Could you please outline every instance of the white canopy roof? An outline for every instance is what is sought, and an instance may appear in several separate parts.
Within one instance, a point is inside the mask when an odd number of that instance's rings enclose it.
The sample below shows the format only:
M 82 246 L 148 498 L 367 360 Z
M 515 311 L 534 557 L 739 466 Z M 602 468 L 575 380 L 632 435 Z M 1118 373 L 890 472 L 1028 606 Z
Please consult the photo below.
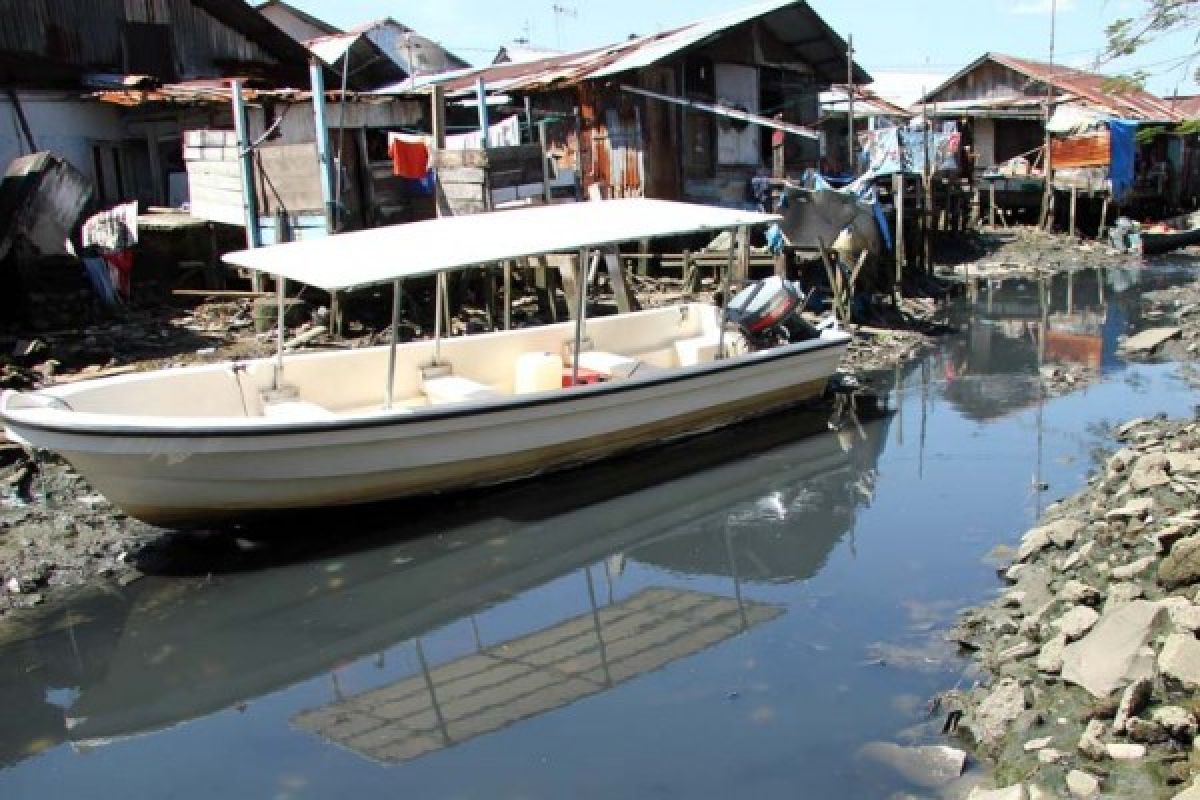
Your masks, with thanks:
M 399 278 L 425 275 L 525 256 L 559 252 L 575 252 L 584 247 L 595 247 L 642 239 L 698 232 L 713 232 L 778 221 L 777 215 L 650 199 L 625 199 L 535 207 L 467 216 L 447 217 L 229 253 L 223 257 L 228 264 L 283 276 L 294 281 L 329 290 L 387 282 Z

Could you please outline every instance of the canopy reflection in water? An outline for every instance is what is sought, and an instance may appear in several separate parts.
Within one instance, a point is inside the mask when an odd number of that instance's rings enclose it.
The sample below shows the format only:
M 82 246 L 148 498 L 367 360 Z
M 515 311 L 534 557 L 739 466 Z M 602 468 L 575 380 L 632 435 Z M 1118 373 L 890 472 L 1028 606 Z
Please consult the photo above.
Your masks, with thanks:
M 380 763 L 401 763 L 569 704 L 703 650 L 783 613 L 781 607 L 671 588 L 657 587 L 643 590 L 622 601 L 513 640 L 488 647 L 430 670 L 419 639 L 415 643 L 422 670 L 419 675 L 297 715 L 292 723 Z
M 507 645 L 547 642 L 581 626 L 598 625 L 605 647 L 630 648 L 628 658 L 609 658 L 610 676 L 597 678 L 597 652 L 578 651 L 564 686 L 534 691 L 518 707 L 515 696 L 490 698 L 501 706 L 487 724 L 475 719 L 472 735 L 493 730 L 697 653 L 782 612 L 742 597 L 735 551 L 756 542 L 790 539 L 805 563 L 783 558 L 775 575 L 756 567 L 750 580 L 789 581 L 813 573 L 853 523 L 853 508 L 870 498 L 861 496 L 864 477 L 871 480 L 887 420 L 834 434 L 825 430 L 825 415 L 792 413 L 661 449 L 653 459 L 634 458 L 467 499 L 457 506 L 407 521 L 413 510 L 402 504 L 382 513 L 381 534 L 394 540 L 369 549 L 284 565 L 267 563 L 248 573 L 208 576 L 205 564 L 196 569 L 197 579 L 147 579 L 128 588 L 127 616 L 114 639 L 112 618 L 99 621 L 96 637 L 75 629 L 70 634 L 84 648 L 94 639 L 104 651 L 78 680 L 78 695 L 68 707 L 67 737 L 87 746 L 166 728 L 235 707 L 333 671 L 341 665 L 394 650 L 412 654 L 421 637 L 491 609 L 512 618 L 505 604 L 577 570 L 581 592 L 595 563 L 671 563 L 669 540 L 682 555 L 670 570 L 693 569 L 693 555 L 714 568 L 704 594 L 661 586 L 636 587 L 648 595 L 612 596 L 600 603 L 589 586 L 588 613 L 534 630 L 517 614 L 518 636 Z M 812 513 L 803 526 L 769 515 L 756 521 L 746 513 L 781 496 L 808 497 L 817 489 L 830 514 Z M 638 610 L 648 631 L 632 638 L 622 633 L 620 619 L 650 599 L 668 597 L 698 605 L 686 614 L 670 616 L 656 608 Z M 470 662 L 453 658 L 448 664 L 425 663 L 437 690 L 451 671 Z M 447 719 L 449 739 L 458 741 L 470 732 L 454 726 L 471 716 L 466 705 Z M 504 645 L 482 646 L 466 657 L 504 655 Z M 395 542 L 395 530 L 419 538 Z M 311 724 L 325 736 L 331 726 Z

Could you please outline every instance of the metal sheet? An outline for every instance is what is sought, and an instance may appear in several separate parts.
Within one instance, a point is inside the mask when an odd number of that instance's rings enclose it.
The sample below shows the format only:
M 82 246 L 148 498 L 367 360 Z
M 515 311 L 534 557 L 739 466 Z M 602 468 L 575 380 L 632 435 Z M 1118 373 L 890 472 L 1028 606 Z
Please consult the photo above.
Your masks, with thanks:
M 781 219 L 774 215 L 639 198 L 540 207 L 462 217 L 450 217 L 338 235 L 324 240 L 291 243 L 227 254 L 223 259 L 230 264 L 282 276 L 298 282 L 330 290 L 387 282 L 397 278 L 425 275 L 543 253 L 576 252 L 580 249 L 671 235 L 726 230 L 742 226 L 766 224 Z

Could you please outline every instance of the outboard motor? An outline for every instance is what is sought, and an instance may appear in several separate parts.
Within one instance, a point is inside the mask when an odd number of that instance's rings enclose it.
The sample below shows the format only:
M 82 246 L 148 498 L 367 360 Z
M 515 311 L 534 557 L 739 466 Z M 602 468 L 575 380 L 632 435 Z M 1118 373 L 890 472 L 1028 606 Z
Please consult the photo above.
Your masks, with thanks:
M 726 308 L 724 317 L 727 322 L 734 324 L 747 340 L 751 350 L 758 350 L 819 337 L 819 332 L 799 315 L 807 300 L 796 283 L 773 276 L 749 285 L 735 295 Z

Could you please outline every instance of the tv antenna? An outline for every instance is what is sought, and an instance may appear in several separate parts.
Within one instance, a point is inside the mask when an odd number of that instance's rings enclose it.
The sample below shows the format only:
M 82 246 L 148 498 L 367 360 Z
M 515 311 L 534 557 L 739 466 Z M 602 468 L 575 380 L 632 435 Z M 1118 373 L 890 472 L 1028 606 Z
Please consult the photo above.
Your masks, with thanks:
M 565 6 L 559 3 L 554 3 L 551 8 L 555 18 L 555 23 L 557 46 L 560 50 L 562 48 L 561 29 L 561 23 L 564 18 L 578 19 L 578 9 L 571 6 Z

